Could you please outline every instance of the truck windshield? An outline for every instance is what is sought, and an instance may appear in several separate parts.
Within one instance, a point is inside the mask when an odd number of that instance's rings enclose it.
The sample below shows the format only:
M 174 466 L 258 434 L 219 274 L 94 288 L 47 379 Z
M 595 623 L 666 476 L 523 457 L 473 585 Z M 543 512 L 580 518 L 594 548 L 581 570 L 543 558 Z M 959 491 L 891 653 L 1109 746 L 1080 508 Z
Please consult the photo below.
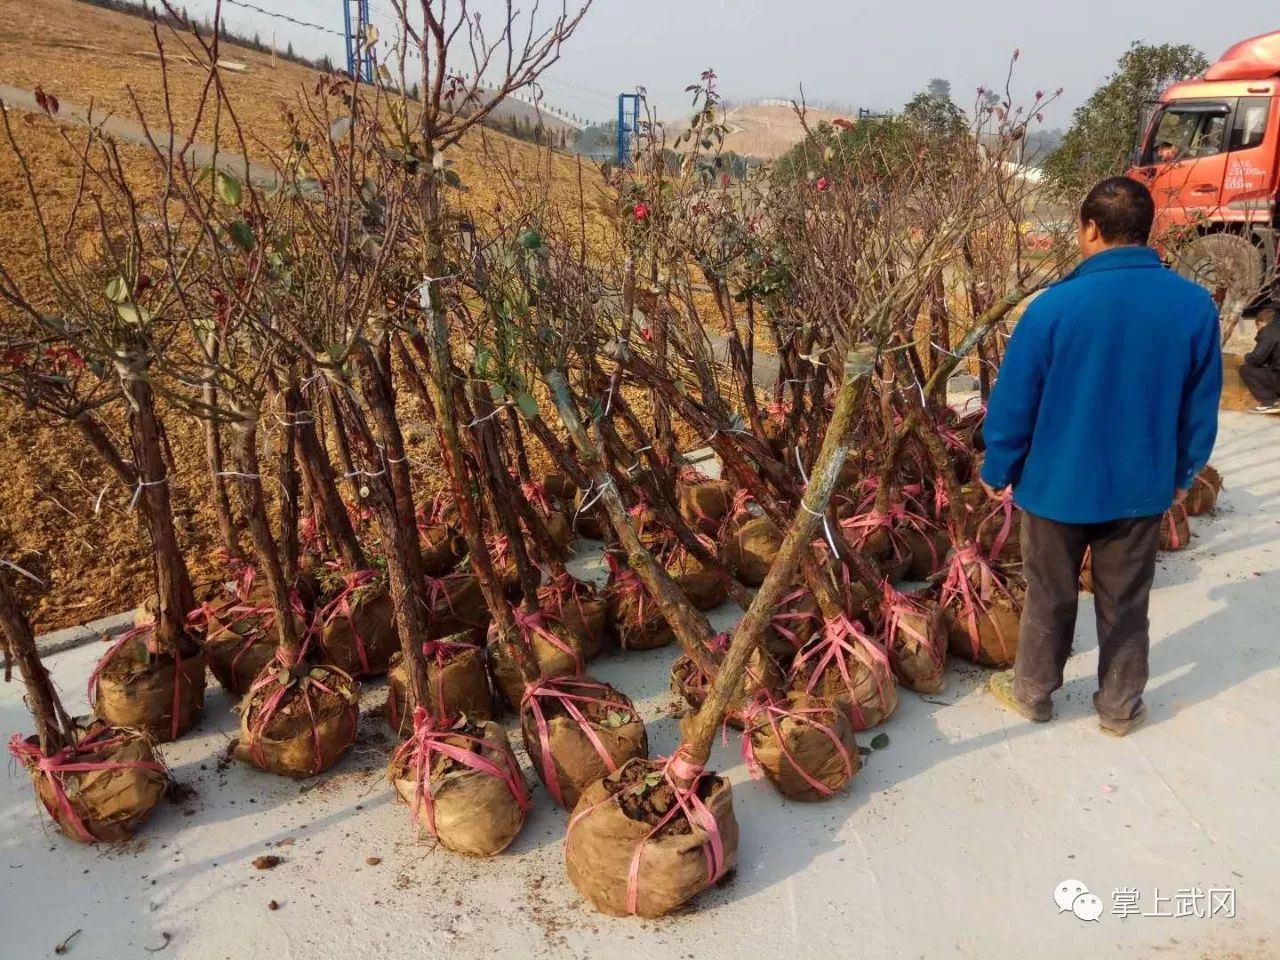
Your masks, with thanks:
M 1136 166 L 1142 163 L 1146 145 L 1146 136 L 1149 130 L 1153 118 L 1160 105 L 1159 101 L 1150 100 L 1145 102 L 1139 112 L 1136 133 L 1136 139 L 1131 156 L 1131 165 Z
M 1228 102 L 1182 102 L 1168 104 L 1156 120 L 1153 132 L 1146 146 L 1143 162 L 1147 164 L 1171 163 L 1186 159 L 1203 158 L 1224 152 L 1226 148 L 1227 121 L 1232 107 Z

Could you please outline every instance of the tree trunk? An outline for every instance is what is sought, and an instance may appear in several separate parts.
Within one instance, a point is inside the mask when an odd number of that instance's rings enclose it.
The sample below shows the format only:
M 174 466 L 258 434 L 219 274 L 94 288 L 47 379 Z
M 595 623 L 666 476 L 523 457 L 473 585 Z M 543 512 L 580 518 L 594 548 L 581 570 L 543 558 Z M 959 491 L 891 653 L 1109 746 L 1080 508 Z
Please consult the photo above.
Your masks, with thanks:
M 88 410 L 77 415 L 74 422 L 80 432 L 126 487 L 133 488 L 137 481 L 137 472 L 133 465 L 125 461 L 118 448 L 108 435 L 100 420 Z
M 238 530 L 233 518 L 226 479 L 223 475 L 225 470 L 221 439 L 221 426 L 216 414 L 218 399 L 217 388 L 211 370 L 207 370 L 202 389 L 202 401 L 206 409 L 203 425 L 207 461 L 213 484 L 215 514 L 221 539 L 229 558 L 236 559 L 243 557 Z M 205 350 L 212 364 L 216 362 L 219 350 L 218 335 L 211 332 L 206 337 Z
M 302 407 L 295 436 L 298 452 L 312 500 L 316 507 L 328 538 L 349 572 L 365 569 L 367 562 L 345 505 L 342 500 L 327 452 L 321 442 L 314 420 L 306 415 L 306 407 Z
M 143 363 L 120 361 L 118 369 L 129 410 L 128 417 L 134 461 L 138 470 L 136 495 L 148 527 L 153 548 L 155 581 L 158 601 L 154 643 L 157 651 L 175 652 L 187 634 L 187 617 L 195 606 L 194 593 L 185 561 L 180 549 L 172 514 L 168 472 L 163 458 L 160 425 L 155 413 L 154 398 Z
M 864 394 L 868 377 L 874 366 L 875 352 L 868 344 L 852 347 L 845 361 L 844 379 L 836 402 L 836 406 L 798 512 L 790 523 L 781 548 L 755 599 L 734 631 L 727 654 L 716 673 L 707 697 L 699 711 L 685 725 L 683 755 L 697 767 L 705 766 L 728 704 L 741 689 L 742 677 L 750 657 L 783 594 L 790 588 L 797 566 L 806 552 L 826 511 L 838 477 L 849 451 L 851 430 L 858 407 Z
M 555 404 L 595 489 L 601 491 L 599 495 L 611 525 L 627 555 L 628 562 L 657 604 L 685 651 L 709 677 L 717 670 L 716 658 L 711 652 L 715 634 L 705 616 L 693 607 L 680 589 L 644 546 L 632 525 L 616 484 L 604 467 L 601 453 L 589 437 L 571 397 L 567 381 L 561 371 L 547 371 L 544 376 L 552 392 Z
M 300 482 L 296 454 L 296 437 L 301 405 L 299 391 L 296 383 L 290 383 L 281 394 L 283 421 L 279 453 L 279 473 L 282 490 L 280 539 L 283 570 L 286 582 L 291 586 L 296 584 L 299 572 L 299 544 L 298 531 L 300 512 Z
M 256 444 L 257 419 L 245 418 L 234 423 L 235 439 L 234 448 L 238 473 L 237 482 L 242 508 L 257 561 L 258 570 L 267 583 L 275 614 L 278 642 L 290 666 L 301 660 L 302 651 L 291 609 L 289 582 L 286 578 L 281 560 L 281 551 L 272 536 L 265 503 Z
M 4 575 L 0 574 L 0 639 L 4 640 L 7 652 L 16 663 L 25 686 L 27 702 L 36 726 L 41 752 L 47 757 L 71 742 L 71 724 L 58 698 L 50 676 L 40 659 L 31 626 L 5 580 Z

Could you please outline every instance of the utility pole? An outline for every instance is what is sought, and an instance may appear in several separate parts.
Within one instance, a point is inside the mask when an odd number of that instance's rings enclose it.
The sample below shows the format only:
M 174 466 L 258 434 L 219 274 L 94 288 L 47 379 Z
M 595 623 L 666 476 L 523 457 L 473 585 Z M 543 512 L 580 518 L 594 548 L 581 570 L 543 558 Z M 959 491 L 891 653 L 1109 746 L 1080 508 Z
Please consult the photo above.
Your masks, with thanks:
M 344 27 L 347 61 L 347 72 L 356 80 L 371 84 L 373 80 L 373 56 L 372 45 L 368 43 L 367 30 L 370 23 L 369 0 L 342 0 L 344 16 Z
M 640 95 L 636 93 L 623 93 L 618 96 L 616 163 L 619 168 L 625 169 L 631 167 L 631 142 L 633 134 L 638 130 L 639 124 Z

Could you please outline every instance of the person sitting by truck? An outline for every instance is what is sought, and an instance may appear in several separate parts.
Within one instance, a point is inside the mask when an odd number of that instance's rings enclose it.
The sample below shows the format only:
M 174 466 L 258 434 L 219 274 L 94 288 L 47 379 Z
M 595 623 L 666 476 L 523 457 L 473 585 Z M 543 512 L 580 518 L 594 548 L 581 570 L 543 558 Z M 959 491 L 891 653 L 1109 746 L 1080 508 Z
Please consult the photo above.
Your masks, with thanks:
M 1264 414 L 1280 414 L 1280 324 L 1272 312 L 1268 321 L 1259 316 L 1259 326 L 1254 349 L 1244 357 L 1240 372 L 1241 379 L 1259 403 L 1252 412 Z

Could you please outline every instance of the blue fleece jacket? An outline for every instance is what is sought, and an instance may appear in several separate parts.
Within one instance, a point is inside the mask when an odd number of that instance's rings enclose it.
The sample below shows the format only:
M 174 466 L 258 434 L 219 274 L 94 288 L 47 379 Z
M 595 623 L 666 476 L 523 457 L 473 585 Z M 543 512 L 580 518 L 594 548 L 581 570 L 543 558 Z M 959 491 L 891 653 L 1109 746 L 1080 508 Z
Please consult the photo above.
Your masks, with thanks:
M 983 433 L 987 448 L 981 478 L 994 489 L 1013 484 L 1016 504 L 1035 515 L 1063 523 L 1091 523 L 1161 514 L 1170 507 L 1176 488 L 1186 489 L 1208 460 L 1215 442 L 1222 376 L 1217 309 L 1206 291 L 1163 267 L 1154 249 L 1122 246 L 1095 255 L 1033 301 L 1013 331 L 992 395 Z

